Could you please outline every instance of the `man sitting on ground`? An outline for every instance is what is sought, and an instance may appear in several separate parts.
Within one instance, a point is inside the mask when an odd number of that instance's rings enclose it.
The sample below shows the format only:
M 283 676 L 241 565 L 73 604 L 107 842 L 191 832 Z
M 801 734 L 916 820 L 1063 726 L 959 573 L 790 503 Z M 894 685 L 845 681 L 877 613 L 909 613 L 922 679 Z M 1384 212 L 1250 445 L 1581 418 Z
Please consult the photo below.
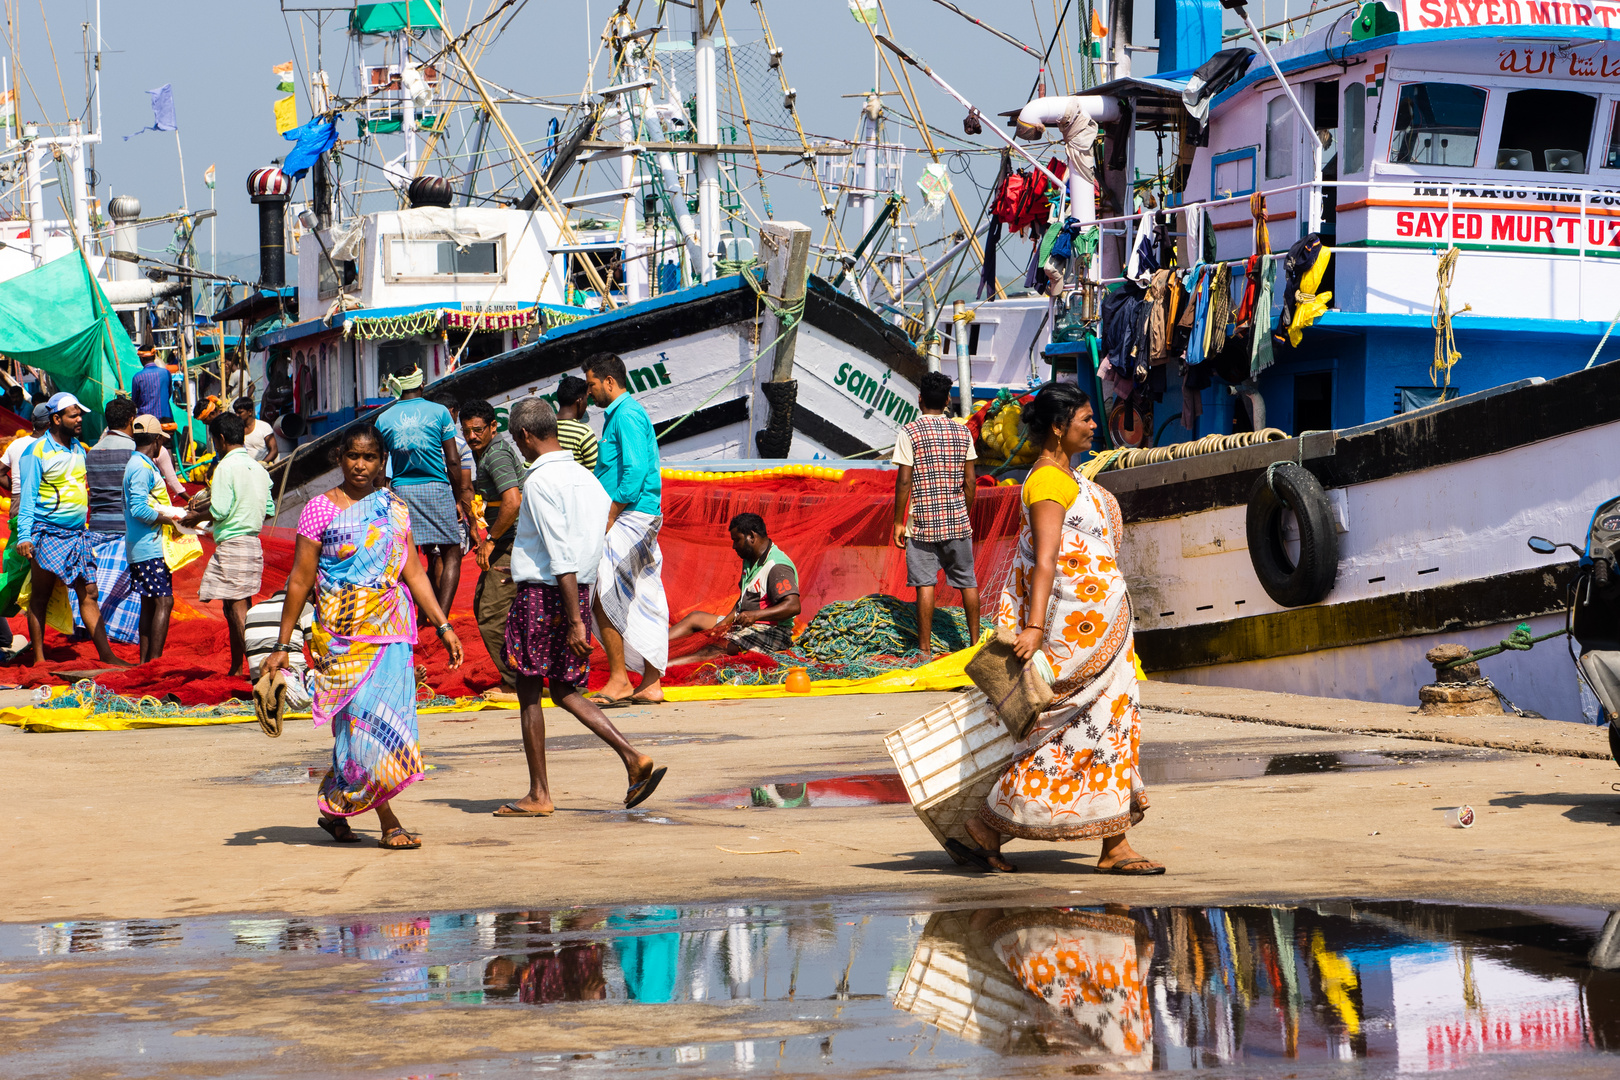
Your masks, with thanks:
M 792 645 L 793 620 L 802 611 L 796 569 L 791 559 L 768 538 L 765 522 L 758 514 L 742 513 L 733 518 L 729 525 L 732 547 L 745 566 L 739 583 L 740 599 L 725 620 L 705 611 L 693 611 L 671 629 L 669 638 L 672 643 L 699 631 L 724 635 L 723 641 L 683 658 L 683 662 L 694 663 L 750 651 L 770 653 L 783 651 Z

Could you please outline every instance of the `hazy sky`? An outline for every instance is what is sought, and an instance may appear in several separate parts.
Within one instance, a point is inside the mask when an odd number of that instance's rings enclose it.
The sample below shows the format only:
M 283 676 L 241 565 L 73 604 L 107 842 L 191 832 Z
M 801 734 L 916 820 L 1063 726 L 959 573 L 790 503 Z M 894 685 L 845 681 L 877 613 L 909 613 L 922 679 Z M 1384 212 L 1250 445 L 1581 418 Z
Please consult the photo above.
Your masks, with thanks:
M 146 89 L 172 83 L 190 206 L 209 205 L 202 173 L 216 164 L 219 252 L 256 252 L 257 216 L 244 191 L 246 174 L 291 148 L 275 134 L 271 105 L 279 97 L 271 67 L 293 58 L 300 72 L 299 120 L 307 119 L 301 73 L 320 65 L 340 81 L 340 93 L 354 93 L 357 59 L 342 11 L 316 16 L 283 11 L 273 0 L 102 0 L 102 116 L 106 140 L 95 155 L 101 195 L 133 193 L 147 217 L 180 208 L 181 180 L 174 134 L 147 131 L 126 142 L 122 136 L 152 123 Z M 764 0 L 803 124 L 813 134 L 846 138 L 855 133 L 859 100 L 839 97 L 872 88 L 874 51 L 865 28 L 851 16 L 847 0 Z M 587 57 L 612 6 L 605 0 L 520 0 L 500 15 L 512 23 L 477 62 L 480 75 L 522 95 L 576 99 L 585 82 Z M 1037 61 L 928 0 L 884 0 L 898 40 L 921 55 L 988 114 L 1022 105 L 1036 73 Z M 48 0 L 49 39 L 36 5 L 14 0 L 13 47 L 26 72 L 18 86 L 23 120 L 57 124 L 85 109 L 85 61 L 81 24 L 92 21 L 97 0 Z M 1054 0 L 1016 3 L 962 0 L 962 6 L 1041 50 L 1054 29 Z M 766 179 L 778 218 L 797 217 L 820 229 L 816 188 L 807 182 L 774 175 Z M 960 135 L 963 110 L 913 71 L 921 108 L 932 125 Z M 731 37 L 741 44 L 761 39 L 752 4 L 733 0 L 725 8 Z M 551 112 L 511 105 L 505 112 L 522 140 L 537 137 Z M 445 0 L 446 18 L 457 29 L 490 10 L 490 0 Z M 688 10 L 670 4 L 663 24 L 689 38 Z M 141 248 L 159 252 L 172 238 L 162 227 L 142 230 Z M 982 200 L 966 177 L 957 176 L 957 191 L 971 216 Z M 642 27 L 657 21 L 654 0 L 632 0 L 631 11 Z M 917 206 L 915 182 L 924 161 L 912 157 L 905 167 L 905 185 Z M 1151 4 L 1138 0 L 1138 24 L 1151 34 Z M 923 225 L 922 239 L 937 237 L 944 223 L 956 227 L 947 208 L 946 221 Z M 975 161 L 982 184 L 993 175 L 994 161 L 986 156 Z M 458 147 L 465 135 L 458 120 L 446 141 Z M 403 146 L 398 136 L 381 140 L 390 157 Z M 343 119 L 340 136 L 355 138 L 354 119 Z M 356 144 L 344 149 L 376 159 L 376 153 Z M 761 106 L 780 112 L 779 92 Z M 1155 57 L 1146 53 L 1137 63 L 1151 72 Z M 252 263 L 229 268 L 251 278 Z M 1066 21 L 1075 30 L 1079 0 Z M 857 230 L 845 227 L 845 240 L 853 244 Z M 894 132 L 915 146 L 915 133 Z M 290 8 L 314 0 L 285 0 Z

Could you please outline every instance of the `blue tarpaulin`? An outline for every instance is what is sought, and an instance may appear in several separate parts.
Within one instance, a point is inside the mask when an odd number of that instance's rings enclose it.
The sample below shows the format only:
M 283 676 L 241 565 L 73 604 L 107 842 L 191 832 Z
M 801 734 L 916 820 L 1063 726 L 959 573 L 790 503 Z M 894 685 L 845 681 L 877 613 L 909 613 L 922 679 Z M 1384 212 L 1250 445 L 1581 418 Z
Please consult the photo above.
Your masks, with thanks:
M 310 169 L 318 158 L 333 147 L 337 140 L 336 119 L 322 119 L 318 118 L 283 133 L 283 138 L 298 144 L 286 156 L 282 166 L 283 172 L 291 179 L 299 179 Z

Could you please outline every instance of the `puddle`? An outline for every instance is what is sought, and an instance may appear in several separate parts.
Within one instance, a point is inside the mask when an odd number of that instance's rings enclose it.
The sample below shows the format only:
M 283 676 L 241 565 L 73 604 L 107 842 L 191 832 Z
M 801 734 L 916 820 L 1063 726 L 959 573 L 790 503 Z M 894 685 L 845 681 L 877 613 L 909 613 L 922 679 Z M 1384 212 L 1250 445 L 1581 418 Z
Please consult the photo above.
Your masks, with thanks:
M 225 776 L 209 778 L 209 782 L 219 784 L 277 785 L 300 784 L 317 784 L 323 779 L 330 767 L 329 761 L 318 764 L 274 766 L 245 776 Z M 430 763 L 423 766 L 428 779 L 434 774 L 450 771 L 451 766 Z
M 0 1049 L 0 1072 L 53 1074 L 112 1061 L 138 1041 L 155 1076 L 199 1067 L 229 1043 L 248 1047 L 241 1071 L 254 1075 L 381 1075 L 317 1062 L 334 1006 L 354 1025 L 340 1052 L 361 1055 L 368 1007 L 400 1011 L 375 1020 L 395 1038 L 424 1022 L 419 1067 L 392 1071 L 501 1077 L 607 1068 L 698 1077 L 743 1067 L 843 1073 L 951 1071 L 970 1076 L 1228 1068 L 1243 1076 L 1383 1075 L 1472 1069 L 1491 1076 L 1611 1073 L 1620 1044 L 1620 974 L 1592 962 L 1620 964 L 1615 948 L 1598 946 L 1608 913 L 1581 909 L 1524 910 L 1392 902 L 1213 907 L 1067 907 L 922 910 L 888 901 L 665 906 L 317 919 L 266 917 L 0 925 L 0 982 L 23 982 L 55 1024 L 27 1030 Z M 577 1025 L 592 1029 L 592 1053 L 563 1052 Z M 703 1038 L 709 1024 L 746 1025 L 744 1038 Z M 498 1054 L 521 1030 L 536 1050 Z M 172 1039 L 173 1034 L 228 1034 L 231 1040 Z M 274 1023 L 252 1029 L 256 1009 L 273 1013 Z M 439 1060 L 448 1044 L 469 1047 L 465 1055 Z
M 1168 783 L 1241 779 L 1369 769 L 1385 769 L 1410 765 L 1499 759 L 1507 755 L 1489 750 L 1440 748 L 1418 751 L 1365 751 L 1280 754 L 1206 754 L 1184 757 L 1173 747 L 1143 746 L 1140 765 L 1144 783 L 1150 785 Z
M 778 782 L 716 794 L 691 798 L 688 802 L 705 806 L 749 806 L 763 808 L 852 807 L 909 803 L 909 798 L 898 773 L 874 773 L 801 781 Z

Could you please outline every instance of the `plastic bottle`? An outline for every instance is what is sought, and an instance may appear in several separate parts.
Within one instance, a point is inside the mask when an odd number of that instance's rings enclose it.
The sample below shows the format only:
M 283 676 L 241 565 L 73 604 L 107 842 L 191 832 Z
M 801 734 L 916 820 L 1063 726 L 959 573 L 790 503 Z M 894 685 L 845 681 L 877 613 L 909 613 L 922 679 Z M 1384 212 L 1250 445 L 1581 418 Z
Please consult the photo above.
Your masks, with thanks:
M 47 685 L 41 685 L 34 690 L 31 696 L 32 702 L 36 705 L 42 705 L 48 702 L 52 695 L 51 687 Z

